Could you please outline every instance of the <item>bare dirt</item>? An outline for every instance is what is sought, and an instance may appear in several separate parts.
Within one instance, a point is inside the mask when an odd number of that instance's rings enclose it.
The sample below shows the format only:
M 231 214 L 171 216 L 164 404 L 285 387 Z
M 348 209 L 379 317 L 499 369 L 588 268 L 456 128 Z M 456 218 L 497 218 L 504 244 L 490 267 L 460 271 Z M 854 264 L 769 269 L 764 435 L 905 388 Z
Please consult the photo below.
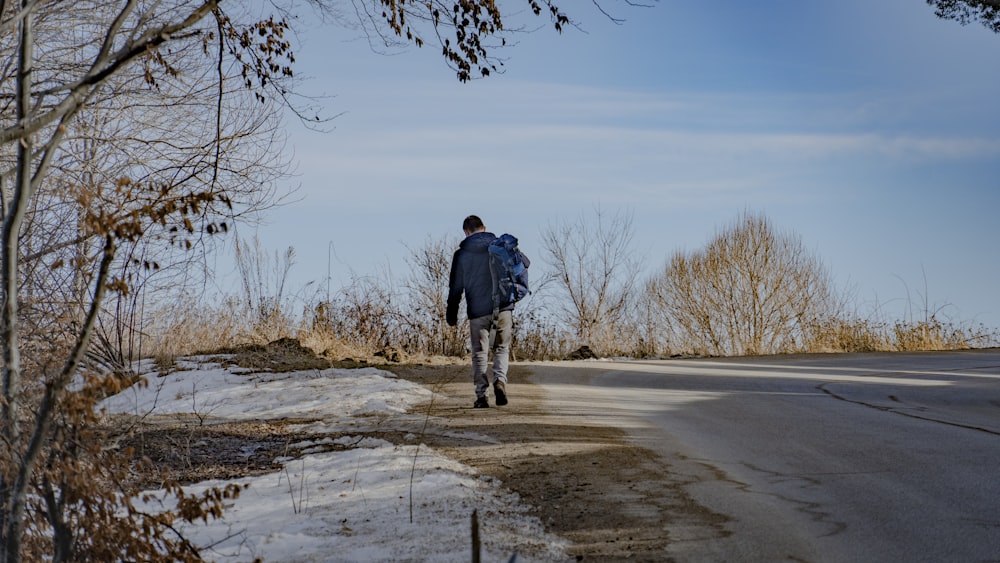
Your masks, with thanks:
M 588 424 L 587 420 L 548 410 L 541 389 L 527 380 L 531 367 L 514 365 L 510 371 L 509 406 L 484 409 L 471 409 L 474 398 L 468 365 L 390 368 L 401 377 L 427 386 L 437 394 L 433 402 L 422 406 L 433 426 L 424 442 L 485 474 L 499 478 L 507 489 L 516 492 L 550 531 L 572 542 L 567 554 L 580 561 L 670 561 L 668 549 L 672 542 L 727 536 L 727 517 L 697 504 L 684 487 L 701 478 L 673 472 L 671 462 L 629 442 L 620 429 Z M 434 438 L 446 429 L 451 434 L 481 436 L 480 440 Z

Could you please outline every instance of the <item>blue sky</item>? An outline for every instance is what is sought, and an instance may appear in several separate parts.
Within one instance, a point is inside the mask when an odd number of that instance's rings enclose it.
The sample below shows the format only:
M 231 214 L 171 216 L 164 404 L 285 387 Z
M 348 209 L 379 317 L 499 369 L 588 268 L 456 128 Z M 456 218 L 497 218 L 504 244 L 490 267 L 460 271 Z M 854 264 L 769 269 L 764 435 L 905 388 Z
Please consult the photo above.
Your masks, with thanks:
M 845 0 L 840 2 L 663 0 L 650 10 L 605 4 L 627 22 L 613 25 L 586 2 L 563 3 L 584 29 L 555 34 L 541 18 L 530 24 L 544 27 L 504 50 L 505 74 L 460 85 L 434 47 L 412 48 L 389 56 L 373 53 L 355 34 L 334 26 L 302 22 L 297 71 L 306 92 L 331 96 L 324 102 L 328 114 L 339 114 L 328 133 L 314 133 L 290 121 L 288 145 L 298 169 L 285 188 L 298 188 L 294 202 L 269 213 L 258 233 L 265 248 L 280 250 L 293 245 L 298 257 L 291 282 L 299 287 L 311 280 L 322 286 L 330 268 L 334 288 L 352 274 L 405 273 L 404 248 L 447 235 L 460 239 L 460 221 L 469 213 L 479 214 L 491 230 L 516 234 L 528 255 L 541 259 L 540 233 L 550 226 L 593 216 L 594 208 L 634 213 L 635 247 L 652 273 L 676 250 L 696 250 L 745 210 L 764 213 L 778 229 L 799 235 L 865 313 L 877 307 L 890 317 L 903 316 L 908 294 L 914 315 L 923 316 L 924 299 L 947 318 L 1000 326 L 1000 227 L 996 216 L 1000 208 L 1000 37 L 979 26 L 938 20 L 923 0 Z

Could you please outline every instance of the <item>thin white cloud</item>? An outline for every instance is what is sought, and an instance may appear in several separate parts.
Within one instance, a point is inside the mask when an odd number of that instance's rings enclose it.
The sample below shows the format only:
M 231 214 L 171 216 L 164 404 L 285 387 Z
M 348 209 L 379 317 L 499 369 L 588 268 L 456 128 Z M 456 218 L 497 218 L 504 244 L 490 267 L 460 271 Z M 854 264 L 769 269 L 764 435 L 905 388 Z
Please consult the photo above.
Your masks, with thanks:
M 620 127 L 549 125 L 417 129 L 354 136 L 347 142 L 317 152 L 307 148 L 298 151 L 303 172 L 349 174 L 355 173 L 384 175 L 390 177 L 425 175 L 433 177 L 455 173 L 469 174 L 495 167 L 543 167 L 547 164 L 579 170 L 604 169 L 636 175 L 656 173 L 655 165 L 669 163 L 682 167 L 701 166 L 706 162 L 742 163 L 745 167 L 878 157 L 902 161 L 919 161 L 977 159 L 1000 159 L 1000 138 L 940 137 L 870 133 L 843 134 L 839 133 L 707 132 L 671 129 L 640 129 Z M 701 169 L 700 173 L 710 177 L 714 171 Z

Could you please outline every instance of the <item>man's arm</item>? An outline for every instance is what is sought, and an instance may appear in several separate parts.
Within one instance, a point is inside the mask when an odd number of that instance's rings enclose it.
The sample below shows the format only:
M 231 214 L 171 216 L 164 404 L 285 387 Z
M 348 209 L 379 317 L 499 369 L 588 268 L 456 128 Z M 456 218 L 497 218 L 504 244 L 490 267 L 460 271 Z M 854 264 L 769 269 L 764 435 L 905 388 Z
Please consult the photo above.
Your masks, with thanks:
M 454 326 L 457 324 L 458 310 L 464 288 L 462 281 L 463 278 L 459 261 L 458 251 L 456 251 L 453 257 L 450 274 L 446 313 L 446 321 L 449 326 Z

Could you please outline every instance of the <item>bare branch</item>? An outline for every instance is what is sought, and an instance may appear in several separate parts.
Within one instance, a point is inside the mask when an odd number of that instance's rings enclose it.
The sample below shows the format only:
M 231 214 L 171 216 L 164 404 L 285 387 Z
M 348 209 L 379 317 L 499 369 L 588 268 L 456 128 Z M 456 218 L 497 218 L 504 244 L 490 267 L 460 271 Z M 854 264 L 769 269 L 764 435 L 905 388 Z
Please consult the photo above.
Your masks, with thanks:
M 218 0 L 208 0 L 190 13 L 182 21 L 169 23 L 144 32 L 138 39 L 128 42 L 114 54 L 102 51 L 92 62 L 88 71 L 82 77 L 65 87 L 67 92 L 64 98 L 48 111 L 29 120 L 19 120 L 16 125 L 0 130 L 0 145 L 32 135 L 68 114 L 77 110 L 95 87 L 125 66 L 169 40 L 174 39 L 176 34 L 193 26 L 218 6 Z M 106 40 L 106 45 L 110 45 L 111 37 Z

